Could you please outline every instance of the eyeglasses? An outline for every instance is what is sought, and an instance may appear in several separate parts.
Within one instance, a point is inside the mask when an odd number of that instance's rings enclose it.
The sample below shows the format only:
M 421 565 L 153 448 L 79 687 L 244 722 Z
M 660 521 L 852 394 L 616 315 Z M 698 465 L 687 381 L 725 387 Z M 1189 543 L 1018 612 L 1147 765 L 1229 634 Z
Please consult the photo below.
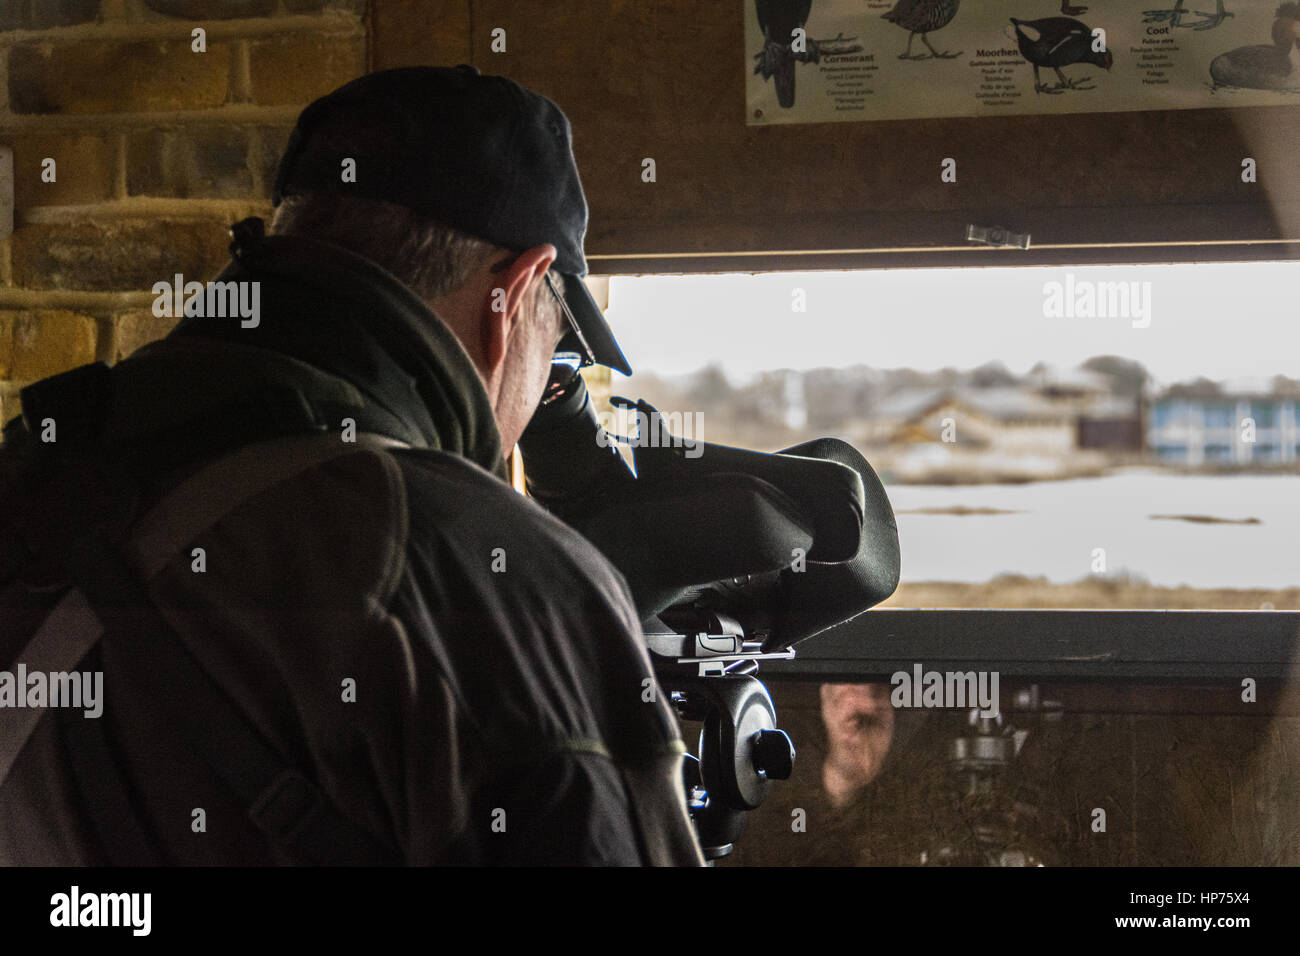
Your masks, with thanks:
M 548 269 L 543 277 L 548 287 L 555 298 L 567 322 L 567 328 L 562 328 L 556 342 L 556 349 L 552 363 L 572 365 L 576 363 L 579 368 L 595 364 L 594 354 L 565 298 L 554 273 Z M 559 346 L 567 337 L 571 330 L 581 347 L 581 352 L 559 352 Z M 493 273 L 499 273 L 509 268 L 518 259 L 519 253 L 509 258 L 498 261 L 489 269 Z
M 581 347 L 581 353 L 565 352 L 556 352 L 556 358 L 563 356 L 571 357 L 577 354 L 581 367 L 595 364 L 594 354 L 583 333 L 553 274 L 548 270 L 544 275 L 547 284 L 558 303 L 567 321 L 569 328 L 573 333 Z M 556 344 L 557 350 L 561 342 L 567 337 L 568 331 L 563 329 Z

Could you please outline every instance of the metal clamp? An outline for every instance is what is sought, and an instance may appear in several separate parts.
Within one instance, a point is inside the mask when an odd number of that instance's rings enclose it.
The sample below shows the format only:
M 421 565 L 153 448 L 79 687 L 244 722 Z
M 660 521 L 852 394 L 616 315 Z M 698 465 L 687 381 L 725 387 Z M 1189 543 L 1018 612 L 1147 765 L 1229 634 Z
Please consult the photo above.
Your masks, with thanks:
M 993 247 L 1028 249 L 1030 245 L 1030 235 L 1026 233 L 1017 233 L 1000 226 L 981 226 L 968 224 L 966 234 L 967 240 Z

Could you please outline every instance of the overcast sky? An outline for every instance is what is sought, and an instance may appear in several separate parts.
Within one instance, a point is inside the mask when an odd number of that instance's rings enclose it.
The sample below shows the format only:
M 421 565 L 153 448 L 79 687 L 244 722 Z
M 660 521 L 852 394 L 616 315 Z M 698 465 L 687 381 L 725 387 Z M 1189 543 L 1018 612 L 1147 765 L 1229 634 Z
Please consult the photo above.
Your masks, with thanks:
M 608 317 L 634 370 L 674 376 L 717 362 L 736 380 L 766 369 L 864 365 L 932 370 L 948 366 L 967 369 L 997 358 L 1018 374 L 1040 360 L 1070 367 L 1096 354 L 1115 354 L 1139 360 L 1164 384 L 1204 375 L 1213 379 L 1264 378 L 1280 373 L 1300 378 L 1300 262 L 1091 267 L 894 270 L 614 278 L 611 287 Z M 1056 282 L 1064 290 L 1069 272 L 1077 296 L 1083 282 L 1137 282 L 1150 307 L 1148 328 L 1139 312 L 1128 318 L 1046 316 L 1044 284 Z M 806 312 L 793 312 L 797 288 L 806 295 Z

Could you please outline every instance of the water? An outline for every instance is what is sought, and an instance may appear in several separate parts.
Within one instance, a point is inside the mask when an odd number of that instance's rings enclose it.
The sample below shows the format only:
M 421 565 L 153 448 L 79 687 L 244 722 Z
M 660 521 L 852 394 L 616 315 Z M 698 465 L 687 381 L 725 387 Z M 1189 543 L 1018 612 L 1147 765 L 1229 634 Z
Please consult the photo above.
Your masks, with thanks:
M 960 507 L 1006 509 L 1022 513 L 966 516 L 902 514 L 898 516 L 903 581 L 981 582 L 1004 572 L 1045 577 L 1054 582 L 1070 582 L 1092 574 L 1095 548 L 1105 549 L 1106 575 L 1128 572 L 1163 586 L 1242 588 L 1279 588 L 1300 586 L 1300 475 L 1188 476 L 1134 469 L 1107 477 L 1013 485 L 923 486 L 893 485 L 887 489 L 895 510 Z M 1232 519 L 1259 518 L 1259 525 L 1202 524 L 1170 520 L 1150 520 L 1152 514 L 1201 515 Z

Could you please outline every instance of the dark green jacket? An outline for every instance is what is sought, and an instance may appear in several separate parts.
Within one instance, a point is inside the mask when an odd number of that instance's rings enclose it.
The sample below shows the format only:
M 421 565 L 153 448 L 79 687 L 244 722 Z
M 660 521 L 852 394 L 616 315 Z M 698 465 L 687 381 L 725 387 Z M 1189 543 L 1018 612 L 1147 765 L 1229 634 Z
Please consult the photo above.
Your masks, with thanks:
M 482 381 L 454 337 L 405 286 L 372 264 L 331 244 L 277 236 L 255 245 L 219 278 L 260 281 L 260 322 L 250 329 L 234 318 L 188 318 L 169 336 L 115 365 L 94 445 L 133 477 L 142 508 L 221 451 L 281 434 L 342 429 L 344 422 L 406 442 L 411 449 L 354 451 L 281 482 L 236 508 L 194 541 L 206 551 L 206 571 L 194 574 L 189 551 L 178 555 L 147 587 L 153 603 L 203 666 L 285 757 L 310 774 L 347 818 L 408 863 L 700 864 L 700 859 L 679 780 L 682 746 L 676 721 L 660 692 L 646 693 L 652 673 L 625 581 L 593 545 L 507 485 L 498 434 Z M 145 688 L 150 662 L 119 648 L 104 659 L 107 728 L 143 819 L 168 863 L 257 864 L 302 862 L 249 825 L 245 810 L 177 732 L 163 725 Z M 67 763 L 59 722 L 45 716 L 0 791 L 0 863 L 95 864 L 114 858 L 89 822 Z M 23 595 L 34 623 L 57 596 L 46 576 Z M 0 633 L 0 668 L 15 660 L 26 635 Z M 194 832 L 193 809 L 205 809 L 206 830 Z

